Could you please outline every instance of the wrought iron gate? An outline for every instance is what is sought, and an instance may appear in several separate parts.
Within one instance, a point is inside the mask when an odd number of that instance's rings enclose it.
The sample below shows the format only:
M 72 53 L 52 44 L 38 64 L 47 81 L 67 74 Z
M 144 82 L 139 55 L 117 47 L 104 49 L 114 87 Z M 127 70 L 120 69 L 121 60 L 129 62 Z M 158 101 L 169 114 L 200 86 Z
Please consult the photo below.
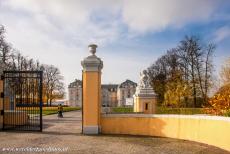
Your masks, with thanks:
M 42 131 L 42 90 L 43 86 L 42 85 L 43 75 L 42 71 L 4 71 L 3 80 L 4 93 L 2 94 L 3 100 L 3 107 L 4 111 L 3 116 L 3 130 L 13 130 L 38 131 Z

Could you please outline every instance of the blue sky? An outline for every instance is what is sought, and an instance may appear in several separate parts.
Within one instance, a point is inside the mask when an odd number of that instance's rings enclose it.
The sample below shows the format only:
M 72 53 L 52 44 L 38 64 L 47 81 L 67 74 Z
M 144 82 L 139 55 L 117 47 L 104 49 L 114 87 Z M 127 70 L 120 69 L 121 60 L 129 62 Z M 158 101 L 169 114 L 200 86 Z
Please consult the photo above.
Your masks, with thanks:
M 215 43 L 217 47 L 214 59 L 216 75 L 225 58 L 230 57 L 230 0 L 129 0 L 97 0 L 93 1 L 87 0 L 83 1 L 77 0 L 70 0 L 66 1 L 60 0 L 51 0 L 47 1 L 37 0 L 0 0 L 0 24 L 4 25 L 7 31 L 6 37 L 8 41 L 12 43 L 14 47 L 18 49 L 25 55 L 39 60 L 43 63 L 55 65 L 59 67 L 65 79 L 66 86 L 76 78 L 81 79 L 81 69 L 80 61 L 89 54 L 87 48 L 88 44 L 93 43 L 99 44 L 97 54 L 104 62 L 104 66 L 102 79 L 103 83 L 119 83 L 127 79 L 133 80 L 137 82 L 139 77 L 139 72 L 149 66 L 169 49 L 175 47 L 185 35 L 198 35 L 206 42 Z

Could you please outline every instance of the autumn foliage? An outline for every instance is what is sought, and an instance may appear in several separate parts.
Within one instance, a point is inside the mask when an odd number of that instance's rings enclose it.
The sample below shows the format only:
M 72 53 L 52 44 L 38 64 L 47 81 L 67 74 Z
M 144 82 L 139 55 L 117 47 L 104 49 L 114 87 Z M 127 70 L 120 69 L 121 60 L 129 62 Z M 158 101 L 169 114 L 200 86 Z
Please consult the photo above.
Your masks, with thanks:
M 221 77 L 223 85 L 209 101 L 210 106 L 211 104 L 211 109 L 207 110 L 208 113 L 210 113 L 218 115 L 225 115 L 230 116 L 230 58 L 228 58 L 222 67 L 221 72 Z
M 226 85 L 222 87 L 221 87 L 217 93 L 209 100 L 209 104 L 211 105 L 211 109 L 207 110 L 209 109 L 205 110 L 207 111 L 207 113 L 219 115 L 223 115 L 227 113 L 228 111 L 229 113 L 230 107 L 230 85 Z

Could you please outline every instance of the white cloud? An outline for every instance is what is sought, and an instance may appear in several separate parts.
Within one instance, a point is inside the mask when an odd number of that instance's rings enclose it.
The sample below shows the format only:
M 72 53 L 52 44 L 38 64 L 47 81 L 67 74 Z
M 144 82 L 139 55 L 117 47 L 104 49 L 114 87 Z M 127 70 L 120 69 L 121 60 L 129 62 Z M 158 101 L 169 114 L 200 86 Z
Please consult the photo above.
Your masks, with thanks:
M 214 41 L 216 42 L 220 42 L 225 39 L 230 37 L 230 26 L 224 26 L 220 28 L 214 33 Z
M 168 27 L 181 27 L 188 23 L 196 21 L 205 21 L 211 17 L 215 10 L 222 1 L 214 0 L 140 0 L 142 1 L 125 0 L 123 8 L 123 14 L 124 22 L 134 31 L 140 32 L 157 31 L 161 31 Z
M 61 0 L 38 1 L 36 0 L 2 0 L 2 7 L 6 8 L 4 13 L 2 19 L 0 14 L 0 20 L 5 24 L 7 24 L 8 20 L 13 20 L 15 24 L 22 23 L 27 25 L 25 26 L 30 26 L 30 29 L 35 29 L 39 32 L 45 35 L 51 35 L 56 37 L 55 40 L 60 38 L 71 39 L 75 39 L 75 41 L 78 41 L 77 44 L 81 44 L 90 41 L 94 41 L 96 40 L 100 43 L 106 41 L 110 41 L 116 38 L 117 33 L 119 33 L 117 23 L 119 21 L 113 21 L 109 20 L 105 21 L 99 21 L 98 23 L 94 23 L 91 19 L 91 16 L 94 15 L 93 13 L 103 7 L 103 12 L 108 8 L 107 5 L 109 5 L 107 2 L 102 0 L 98 2 L 99 4 L 88 1 L 89 0 L 83 1 L 69 0 L 68 2 Z M 110 7 L 108 11 L 113 12 L 113 10 L 116 10 L 116 7 Z M 22 13 L 21 17 L 18 13 Z M 11 16 L 9 19 L 9 14 Z M 13 26 L 11 25 L 7 25 L 7 26 Z M 104 26 L 106 23 L 106 27 Z

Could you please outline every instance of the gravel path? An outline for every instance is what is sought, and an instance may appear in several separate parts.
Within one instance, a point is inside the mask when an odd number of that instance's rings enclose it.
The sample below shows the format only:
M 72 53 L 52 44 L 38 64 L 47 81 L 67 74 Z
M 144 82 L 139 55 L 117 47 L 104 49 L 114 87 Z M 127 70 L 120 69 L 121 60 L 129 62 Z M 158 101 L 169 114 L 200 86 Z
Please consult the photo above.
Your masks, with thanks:
M 188 141 L 166 138 L 131 136 L 120 135 L 116 136 L 111 135 L 85 136 L 81 134 L 81 111 L 76 111 L 72 112 L 64 113 L 64 119 L 58 119 L 56 115 L 44 116 L 44 132 L 0 132 L 0 153 L 48 153 L 89 154 L 108 154 L 106 153 L 115 154 L 169 154 L 200 154 L 198 153 L 207 154 L 225 154 L 230 153 L 221 149 L 210 146 L 203 144 Z

